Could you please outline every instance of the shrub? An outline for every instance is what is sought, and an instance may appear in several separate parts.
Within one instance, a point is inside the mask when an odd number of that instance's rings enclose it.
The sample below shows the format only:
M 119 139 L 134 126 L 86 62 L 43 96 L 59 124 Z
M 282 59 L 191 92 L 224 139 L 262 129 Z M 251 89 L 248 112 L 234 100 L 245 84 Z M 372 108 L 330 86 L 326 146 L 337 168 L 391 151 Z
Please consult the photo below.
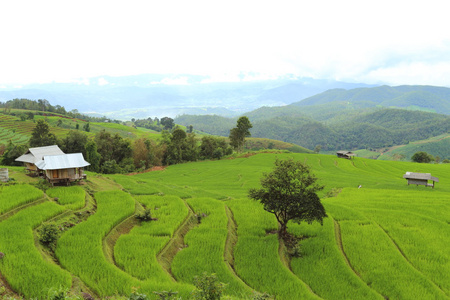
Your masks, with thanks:
M 154 291 L 153 293 L 158 296 L 160 300 L 169 300 L 176 299 L 176 295 L 179 293 L 176 291 L 168 290 L 170 291 Z M 179 299 L 181 299 L 180 297 Z
M 209 300 L 215 300 L 221 299 L 222 294 L 226 286 L 226 284 L 218 281 L 216 274 L 207 274 L 205 271 L 201 277 L 195 276 L 194 279 L 194 284 L 196 288 L 192 293 L 194 299 Z
M 136 219 L 140 220 L 141 221 L 149 221 L 153 220 L 151 216 L 151 210 L 150 208 L 146 208 L 143 212 L 139 213 L 138 213 L 135 215 Z
M 54 224 L 43 224 L 39 231 L 39 240 L 42 244 L 49 245 L 53 244 L 56 240 L 57 240 L 59 231 L 58 230 L 57 226 Z
M 128 296 L 128 300 L 147 300 L 148 298 L 147 294 L 139 293 L 136 288 L 133 288 L 133 289 L 129 297 Z

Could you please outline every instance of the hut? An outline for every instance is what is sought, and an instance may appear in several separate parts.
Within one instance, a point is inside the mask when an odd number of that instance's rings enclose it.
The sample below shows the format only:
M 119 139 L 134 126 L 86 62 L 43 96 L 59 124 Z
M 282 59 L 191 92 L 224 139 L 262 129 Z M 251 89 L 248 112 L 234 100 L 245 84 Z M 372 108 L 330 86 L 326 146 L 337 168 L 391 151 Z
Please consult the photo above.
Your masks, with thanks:
M 439 182 L 439 180 L 437 177 L 433 177 L 430 173 L 423 173 L 405 172 L 407 173 L 403 175 L 403 178 L 407 179 L 408 185 L 413 184 L 419 185 L 423 185 L 427 187 L 431 187 L 434 188 L 434 186 L 435 182 Z M 427 182 L 431 180 L 431 183 Z
M 350 159 L 357 155 L 356 154 L 350 151 L 337 151 L 336 153 L 338 158 L 343 158 Z
M 86 179 L 86 175 L 83 170 L 83 168 L 90 165 L 87 161 L 84 160 L 82 153 L 70 153 L 72 154 L 52 155 L 48 155 L 44 156 L 42 160 L 36 163 L 37 168 L 43 171 L 43 175 L 45 179 L 53 185 L 56 183 L 64 183 L 68 185 L 71 182 L 77 181 L 82 179 Z
M 41 147 L 31 148 L 24 154 L 16 159 L 15 161 L 23 162 L 25 166 L 27 171 L 31 174 L 38 175 L 42 175 L 41 171 L 36 167 L 36 163 L 42 160 L 44 156 L 53 155 L 61 155 L 65 153 L 56 145 L 51 146 L 47 146 Z

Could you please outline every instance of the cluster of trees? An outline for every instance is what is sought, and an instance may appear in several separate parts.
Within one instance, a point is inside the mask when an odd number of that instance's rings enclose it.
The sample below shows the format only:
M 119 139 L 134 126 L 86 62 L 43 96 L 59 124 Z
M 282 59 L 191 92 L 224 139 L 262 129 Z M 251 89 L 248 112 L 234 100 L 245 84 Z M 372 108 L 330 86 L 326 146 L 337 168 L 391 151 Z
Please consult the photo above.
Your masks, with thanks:
M 430 163 L 434 162 L 438 164 L 439 163 L 441 163 L 441 158 L 438 156 L 434 156 L 424 151 L 417 151 L 411 158 L 411 159 L 413 162 L 422 163 Z M 449 159 L 446 159 L 442 160 L 442 163 L 450 163 L 450 161 Z
M 136 127 L 141 127 L 157 131 L 159 132 L 163 130 L 171 130 L 174 128 L 175 124 L 173 119 L 169 117 L 164 117 L 160 119 L 156 117 L 153 119 L 150 117 L 146 119 L 134 119 L 134 118 L 131 120 Z
M 12 109 L 18 109 L 31 110 L 41 112 L 40 114 L 46 114 L 46 115 L 54 113 L 54 114 L 65 115 L 69 117 L 93 122 L 108 122 L 121 123 L 121 120 L 112 120 L 105 117 L 95 117 L 86 115 L 79 113 L 77 109 L 74 109 L 70 111 L 66 111 L 64 106 L 57 105 L 55 106 L 51 105 L 49 101 L 45 99 L 33 100 L 25 99 L 23 98 L 19 99 L 15 99 L 6 101 L 7 102 L 0 102 L 0 108 L 2 108 L 4 113 L 8 113 L 12 115 L 17 115 L 10 110 Z M 24 120 L 28 118 L 29 119 L 33 119 L 33 113 L 29 112 L 25 113 L 20 113 L 20 117 Z
M 17 165 L 15 159 L 26 152 L 29 147 L 39 147 L 57 144 L 64 153 L 82 153 L 85 158 L 91 165 L 87 167 L 88 170 L 107 174 L 118 173 L 126 173 L 149 168 L 153 166 L 170 165 L 184 162 L 208 159 L 219 159 L 226 155 L 232 154 L 233 150 L 225 138 L 209 136 L 205 136 L 200 139 L 193 133 L 186 133 L 183 129 L 176 127 L 171 131 L 164 130 L 158 142 L 145 138 L 133 140 L 122 138 L 118 133 L 112 134 L 104 130 L 97 133 L 93 139 L 88 137 L 84 132 L 77 130 L 72 130 L 63 138 L 58 139 L 50 130 L 48 123 L 41 119 L 37 121 L 28 145 L 16 145 L 11 142 L 7 145 L 0 161 L 0 165 Z

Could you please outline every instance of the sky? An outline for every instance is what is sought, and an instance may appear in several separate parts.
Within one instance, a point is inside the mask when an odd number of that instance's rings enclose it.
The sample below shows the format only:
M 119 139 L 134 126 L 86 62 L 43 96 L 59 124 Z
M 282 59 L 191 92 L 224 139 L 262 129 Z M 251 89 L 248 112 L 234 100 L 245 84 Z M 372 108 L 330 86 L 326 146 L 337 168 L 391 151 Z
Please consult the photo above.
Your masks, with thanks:
M 450 86 L 450 21 L 447 1 L 398 1 L 392 0 L 362 1 L 319 1 L 263 1 L 230 0 L 224 1 L 169 1 L 143 1 L 85 0 L 0 1 L 0 86 L 54 82 L 71 82 L 98 76 L 119 76 L 143 74 L 192 74 L 209 76 L 212 81 L 229 81 L 244 77 L 253 79 L 273 78 L 287 74 L 304 77 L 376 84 L 422 84 Z

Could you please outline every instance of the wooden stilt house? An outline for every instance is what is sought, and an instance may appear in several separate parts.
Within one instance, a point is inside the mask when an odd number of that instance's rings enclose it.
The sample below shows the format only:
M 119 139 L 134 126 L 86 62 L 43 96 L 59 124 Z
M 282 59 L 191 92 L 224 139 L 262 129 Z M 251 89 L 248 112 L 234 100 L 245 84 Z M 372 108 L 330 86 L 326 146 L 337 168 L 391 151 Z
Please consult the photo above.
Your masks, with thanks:
M 84 160 L 82 153 L 72 153 L 70 154 L 54 155 L 48 156 L 44 156 L 42 160 L 36 163 L 37 168 L 44 171 L 44 178 L 53 185 L 56 183 L 64 183 L 68 185 L 71 182 L 77 181 L 86 178 L 86 174 L 84 174 L 83 168 L 90 165 L 89 163 Z
M 61 155 L 65 153 L 56 145 L 52 145 L 48 146 L 41 147 L 31 148 L 24 154 L 16 159 L 15 161 L 23 162 L 28 172 L 35 175 L 43 175 L 36 166 L 36 163 L 42 160 L 44 156 L 53 155 Z

